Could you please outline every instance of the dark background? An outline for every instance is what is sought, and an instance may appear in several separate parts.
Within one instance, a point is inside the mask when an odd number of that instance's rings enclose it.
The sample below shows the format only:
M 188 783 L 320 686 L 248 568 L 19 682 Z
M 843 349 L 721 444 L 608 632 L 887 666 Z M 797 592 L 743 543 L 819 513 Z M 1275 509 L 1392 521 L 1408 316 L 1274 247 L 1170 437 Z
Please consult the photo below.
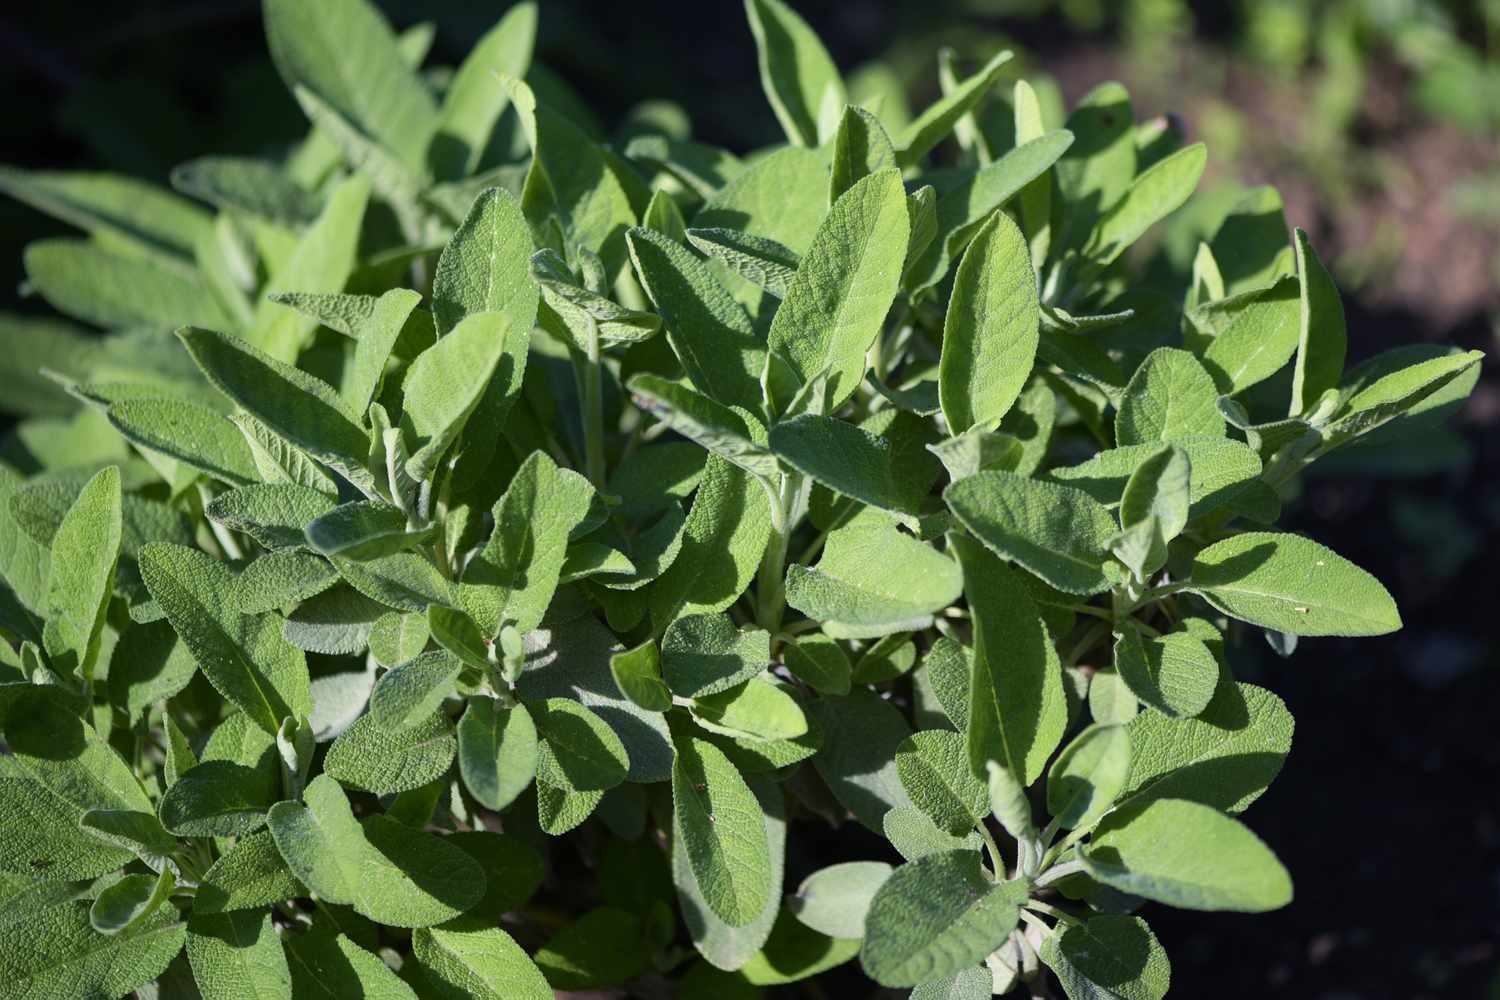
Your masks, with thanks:
M 1486 996 L 1500 964 L 1500 690 L 1494 678 L 1499 597 L 1492 553 L 1500 552 L 1500 389 L 1493 361 L 1457 423 L 1470 454 L 1453 468 L 1420 477 L 1315 478 L 1287 521 L 1374 572 L 1396 595 L 1408 627 L 1396 636 L 1367 640 L 1304 640 L 1293 658 L 1279 661 L 1256 636 L 1235 649 L 1236 673 L 1279 692 L 1297 718 L 1297 742 L 1283 774 L 1246 817 L 1293 871 L 1298 896 L 1292 906 L 1266 916 L 1202 915 L 1151 907 L 1146 915 L 1171 955 L 1175 997 L 1413 998 Z M 1297 92 L 1235 55 L 1236 20 L 1228 3 L 1192 3 L 1193 29 L 1147 79 L 1124 51 L 1119 23 L 1086 30 L 1052 12 L 1026 19 L 976 15 L 947 0 L 908 2 L 799 3 L 845 69 L 880 55 L 899 38 L 1011 38 L 1030 67 L 1054 74 L 1068 99 L 1114 75 L 1133 87 L 1138 117 L 1180 111 L 1190 134 L 1208 130 L 1195 98 L 1207 94 L 1236 108 L 1250 128 L 1231 169 L 1246 183 L 1276 182 L 1287 197 L 1289 222 L 1309 229 L 1343 266 L 1353 361 L 1418 338 L 1495 351 L 1497 303 L 1495 235 L 1462 213 L 1433 208 L 1464 165 L 1494 170 L 1496 139 L 1435 122 L 1403 101 L 1401 68 L 1387 70 L 1377 50 L 1353 135 L 1359 149 L 1405 170 L 1325 200 L 1323 181 L 1296 161 L 1299 133 L 1285 123 L 1315 124 Z M 302 119 L 269 65 L 254 0 L 153 0 L 126 4 L 16 4 L 0 15 L 0 162 L 37 167 L 108 167 L 164 182 L 170 166 L 200 154 L 271 152 L 301 135 Z M 758 81 L 753 45 L 739 2 L 543 0 L 539 57 L 574 85 L 609 125 L 640 99 L 669 98 L 689 109 L 697 138 L 742 150 L 781 138 Z M 440 28 L 430 63 L 455 62 L 506 5 L 388 0 L 383 5 L 398 28 L 427 18 Z M 0 204 L 0 309 L 46 311 L 21 296 L 20 247 L 61 227 L 9 201 Z M 1383 275 L 1358 267 L 1373 215 L 1405 227 L 1395 266 Z M 912 96 L 917 107 L 934 94 L 931 46 Z M 842 834 L 825 838 L 828 851 L 856 857 L 863 844 Z M 792 858 L 791 885 L 809 870 L 839 857 Z

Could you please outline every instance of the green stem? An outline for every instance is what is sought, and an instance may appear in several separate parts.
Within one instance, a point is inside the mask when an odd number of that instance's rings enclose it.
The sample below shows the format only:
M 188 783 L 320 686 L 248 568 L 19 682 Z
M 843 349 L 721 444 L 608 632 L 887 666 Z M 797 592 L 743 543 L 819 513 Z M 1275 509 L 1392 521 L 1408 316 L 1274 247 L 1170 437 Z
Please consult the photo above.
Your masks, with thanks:
M 1004 881 L 1006 871 L 1004 860 L 997 843 L 985 823 L 982 821 L 976 824 L 976 829 L 984 842 L 991 861 L 991 866 L 995 874 L 996 881 Z
M 783 472 L 776 489 L 767 488 L 771 508 L 772 522 L 770 538 L 759 568 L 757 580 L 757 624 L 775 637 L 780 633 L 784 606 L 784 586 L 785 564 L 792 529 L 791 516 L 793 503 L 798 489 L 798 477 L 796 473 Z
M 600 339 L 597 322 L 591 315 L 588 319 L 586 364 L 582 373 L 583 391 L 583 425 L 585 441 L 586 476 L 598 488 L 603 489 L 605 482 L 604 436 Z

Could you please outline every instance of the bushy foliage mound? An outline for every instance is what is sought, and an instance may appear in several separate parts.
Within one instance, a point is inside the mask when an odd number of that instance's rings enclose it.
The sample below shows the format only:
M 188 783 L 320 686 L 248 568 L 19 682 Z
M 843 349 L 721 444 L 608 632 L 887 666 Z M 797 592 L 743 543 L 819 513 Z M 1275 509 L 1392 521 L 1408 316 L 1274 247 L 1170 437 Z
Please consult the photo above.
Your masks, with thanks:
M 953 999 L 1061 986 L 1070 998 L 1161 998 L 1171 971 L 1144 904 L 1256 912 L 1288 903 L 1291 877 L 1239 816 L 1267 788 L 1289 751 L 1293 720 L 1276 694 L 1232 677 L 1224 645 L 1248 635 L 1289 655 L 1299 636 L 1379 635 L 1401 624 L 1382 584 L 1318 542 L 1270 528 L 1314 460 L 1430 428 L 1473 387 L 1478 355 L 1411 347 L 1348 369 L 1341 299 L 1306 239 L 1253 199 L 1223 220 L 1182 282 L 1144 275 L 1134 243 L 1193 194 L 1207 155 L 1158 124 L 1136 125 L 1124 90 L 1102 85 L 1059 121 L 997 56 L 908 122 L 849 89 L 813 33 L 779 0 L 746 3 L 766 92 L 788 142 L 743 156 L 693 141 L 669 106 L 652 106 L 605 139 L 559 80 L 530 63 L 537 9 L 517 5 L 455 70 L 419 68 L 428 34 L 396 35 L 365 0 L 265 0 L 269 49 L 312 129 L 283 160 L 206 157 L 174 172 L 174 193 L 116 175 L 3 171 L 4 190 L 86 232 L 26 249 L 30 289 L 99 336 L 58 320 L 4 319 L 5 408 L 18 415 L 0 472 L 0 997 L 477 997 L 518 1000 L 621 984 L 633 995 L 731 998 L 816 975 L 843 976 Z M 798 836 L 819 823 L 869 828 L 852 858 L 807 874 Z

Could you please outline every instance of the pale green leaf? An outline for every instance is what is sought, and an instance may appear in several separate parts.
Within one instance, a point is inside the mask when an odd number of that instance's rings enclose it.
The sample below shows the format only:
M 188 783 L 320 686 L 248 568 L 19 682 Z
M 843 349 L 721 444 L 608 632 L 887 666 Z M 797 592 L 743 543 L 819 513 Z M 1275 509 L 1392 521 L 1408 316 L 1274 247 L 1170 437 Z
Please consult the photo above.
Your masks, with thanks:
M 864 376 L 866 351 L 878 336 L 896 292 L 906 251 L 909 224 L 899 171 L 887 169 L 861 179 L 839 198 L 819 227 L 773 319 L 768 335 L 768 346 L 804 383 L 827 369 L 830 380 L 829 406 L 837 405 L 852 394 Z
M 457 727 L 459 770 L 466 788 L 486 808 L 501 812 L 533 781 L 537 767 L 538 739 L 536 727 L 525 705 L 519 704 L 504 708 L 491 698 L 472 697 Z
M 1097 880 L 1122 891 L 1186 909 L 1262 912 L 1282 907 L 1292 900 L 1291 877 L 1269 848 L 1246 827 L 1210 807 L 1186 800 L 1156 799 L 1131 802 L 1112 812 L 1096 829 L 1086 849 L 1078 852 L 1086 871 Z
M 398 730 L 388 730 L 381 727 L 372 715 L 363 716 L 334 740 L 324 761 L 325 773 L 342 783 L 382 795 L 395 794 L 422 786 L 446 773 L 456 753 L 453 726 L 442 713 L 435 713 L 424 720 Z
M 1127 385 L 1115 419 L 1115 438 L 1117 445 L 1145 444 L 1197 436 L 1221 437 L 1224 433 L 1224 421 L 1217 409 L 1218 390 L 1202 364 L 1190 352 L 1164 346 L 1155 350 L 1144 360 Z
M 1124 726 L 1095 724 L 1085 729 L 1056 758 L 1047 774 L 1047 803 L 1049 812 L 1062 829 L 1086 828 L 1104 814 L 1123 791 L 1130 773 L 1131 761 L 1129 732 Z
M 1189 574 L 1192 588 L 1225 613 L 1252 623 L 1296 635 L 1380 635 L 1400 629 L 1402 622 L 1392 597 L 1374 577 L 1317 542 L 1293 534 L 1251 532 L 1224 539 L 1197 553 Z
M 425 975 L 424 980 L 438 1000 L 553 1000 L 553 991 L 534 962 L 509 934 L 496 927 L 481 927 L 462 922 L 450 927 L 424 928 L 413 935 L 413 952 Z
M 874 894 L 891 875 L 892 867 L 888 863 L 876 861 L 855 861 L 836 864 L 822 869 L 805 878 L 794 895 L 789 897 L 787 905 L 800 921 L 815 931 L 833 938 L 855 939 L 864 937 L 865 917 Z
M 116 328 L 145 327 L 168 329 L 184 323 L 212 326 L 227 326 L 231 321 L 206 284 L 193 272 L 149 256 L 131 256 L 85 241 L 61 238 L 36 241 L 26 246 L 24 261 L 27 278 L 46 301 L 66 315 L 100 326 Z
M 972 830 L 988 810 L 988 793 L 985 785 L 976 779 L 970 767 L 964 736 L 946 729 L 916 732 L 899 747 L 895 756 L 896 769 L 903 786 L 915 805 L 928 815 L 938 827 L 959 837 Z
M 63 518 L 51 540 L 51 566 L 42 643 L 52 670 L 65 677 L 76 677 L 87 688 L 92 682 L 107 608 L 112 590 L 122 537 L 121 486 L 118 466 L 109 466 L 91 477 Z
M 1037 284 L 1022 233 L 1004 212 L 996 212 L 972 239 L 959 266 L 944 325 L 939 385 L 944 416 L 953 435 L 977 426 L 994 427 L 1015 402 L 1030 375 L 1038 341 Z
M 861 963 L 867 974 L 884 986 L 912 986 L 953 975 L 967 966 L 979 964 L 1006 939 L 1019 920 L 1019 905 L 1027 896 L 1026 882 L 993 882 L 981 869 L 978 853 L 960 850 L 932 854 L 897 868 L 874 895 L 866 917 Z
M 962 590 L 962 572 L 950 557 L 888 524 L 866 523 L 840 528 L 829 535 L 818 563 L 813 568 L 795 564 L 788 568 L 786 580 L 786 603 L 812 618 L 838 626 L 840 632 L 859 637 L 871 637 L 922 627 L 939 611 L 956 601 Z M 900 574 L 884 572 L 890 566 L 902 566 Z
M 1342 375 L 1347 342 L 1343 305 L 1333 280 L 1312 249 L 1306 233 L 1299 228 L 1294 233 L 1300 293 L 1300 317 L 1298 345 L 1293 368 L 1292 398 L 1288 414 L 1294 416 L 1312 410 L 1323 392 L 1337 387 Z
M 999 761 L 1022 786 L 1030 785 L 1040 774 L 1068 724 L 1061 665 L 1048 630 L 1019 575 L 974 541 L 954 534 L 950 539 L 962 565 L 964 590 L 974 622 L 974 642 L 968 710 L 967 741 L 970 769 L 973 776 L 987 775 L 987 762 Z
M 678 753 L 672 772 L 674 838 L 680 838 L 700 892 L 714 913 L 732 927 L 742 927 L 754 921 L 765 907 L 773 889 L 770 848 L 759 801 L 739 773 L 716 746 L 692 736 L 674 741 Z
M 746 0 L 745 9 L 757 46 L 761 80 L 767 97 L 790 142 L 795 145 L 817 148 L 826 137 L 820 127 L 826 105 L 841 110 L 846 103 L 843 83 L 834 62 L 815 33 L 799 15 L 781 0 Z
M 193 976 L 205 1000 L 226 1000 L 249 997 L 259 1000 L 292 1000 L 292 981 L 287 959 L 269 909 L 241 909 L 219 913 L 193 913 L 188 922 L 186 952 L 193 971 Z
M 305 716 L 311 708 L 307 667 L 302 653 L 282 638 L 280 620 L 273 614 L 246 617 L 238 611 L 236 579 L 228 568 L 203 552 L 168 543 L 152 543 L 141 550 L 139 562 L 143 579 L 152 596 L 199 665 L 200 670 L 220 694 L 234 704 L 267 733 L 275 734 L 283 718 Z
M 1142 702 L 1172 717 L 1193 717 L 1204 710 L 1212 698 L 1219 679 L 1219 666 L 1211 651 L 1200 639 L 1186 632 L 1175 632 L 1148 638 L 1128 620 L 1115 632 L 1114 665 L 1120 677 Z
M 466 853 L 439 838 L 404 826 L 379 814 L 357 822 L 342 790 L 332 778 L 323 774 L 307 785 L 303 803 L 284 801 L 272 808 L 268 820 L 278 848 L 300 880 L 326 902 L 352 905 L 356 911 L 378 922 L 397 927 L 423 927 L 451 919 L 477 903 L 483 895 L 485 883 L 482 869 Z
M 530 65 L 537 28 L 537 6 L 533 3 L 518 3 L 510 8 L 494 27 L 482 36 L 459 67 L 444 95 L 435 132 L 427 153 L 428 163 L 438 180 L 455 180 L 470 176 L 479 165 L 499 121 L 509 102 L 508 94 L 495 78 L 497 72 L 519 79 L 524 77 Z
M 985 471 L 948 485 L 943 497 L 959 522 L 996 555 L 1016 563 L 1058 589 L 1080 595 L 1099 593 L 1110 585 L 1104 571 L 1106 543 L 1117 527 L 1107 510 L 1086 493 L 1076 489 L 1033 480 L 1002 471 Z
M 1098 913 L 1084 921 L 1061 924 L 1042 943 L 1039 956 L 1058 978 L 1069 1000 L 1164 1000 L 1170 984 L 1170 963 L 1165 952 L 1143 919 L 1136 917 Z
M 1194 191 L 1206 165 L 1208 153 L 1203 143 L 1197 143 L 1179 150 L 1153 164 L 1135 178 L 1119 200 L 1103 213 L 1084 251 L 1106 265 L 1114 260 L 1153 225 L 1182 206 Z

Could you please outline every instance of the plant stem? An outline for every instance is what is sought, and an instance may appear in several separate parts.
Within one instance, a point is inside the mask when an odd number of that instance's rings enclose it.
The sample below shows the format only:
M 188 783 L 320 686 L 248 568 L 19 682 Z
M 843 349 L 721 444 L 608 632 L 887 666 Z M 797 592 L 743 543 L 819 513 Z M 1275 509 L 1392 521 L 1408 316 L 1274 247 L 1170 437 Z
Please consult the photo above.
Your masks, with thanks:
M 976 829 L 979 833 L 986 846 L 997 881 L 1001 881 L 1005 879 L 1006 870 L 1003 857 L 993 836 L 985 823 L 982 821 L 976 824 Z M 1020 863 L 1018 858 L 1018 869 Z
M 791 516 L 793 503 L 799 487 L 799 475 L 783 471 L 776 489 L 767 488 L 772 518 L 771 535 L 758 572 L 757 583 L 757 624 L 775 637 L 780 633 L 784 606 L 784 586 L 785 564 L 792 529 Z
M 586 477 L 599 489 L 603 489 L 605 482 L 604 438 L 600 339 L 597 322 L 591 315 L 588 319 L 586 364 L 582 373 L 583 391 L 583 426 L 585 442 Z

